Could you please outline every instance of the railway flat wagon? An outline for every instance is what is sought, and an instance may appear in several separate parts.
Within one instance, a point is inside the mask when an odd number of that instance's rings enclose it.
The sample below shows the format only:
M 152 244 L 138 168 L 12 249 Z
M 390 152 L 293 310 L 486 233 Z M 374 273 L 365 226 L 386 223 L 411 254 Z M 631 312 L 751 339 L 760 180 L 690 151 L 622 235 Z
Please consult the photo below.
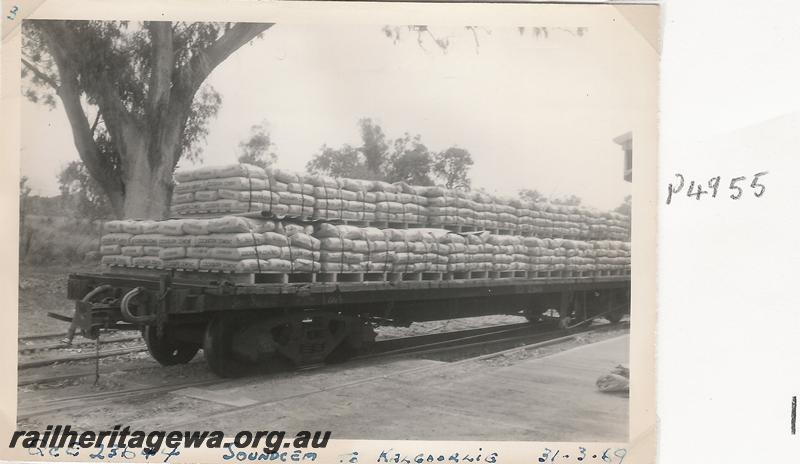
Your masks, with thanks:
M 375 327 L 382 325 L 405 326 L 417 322 L 497 314 L 522 315 L 535 322 L 550 310 L 557 310 L 563 326 L 601 316 L 614 322 L 630 311 L 630 273 L 538 273 L 532 272 L 466 276 L 447 274 L 408 276 L 377 275 L 333 276 L 318 275 L 300 282 L 293 281 L 280 274 L 271 279 L 242 278 L 236 274 L 111 267 L 102 272 L 74 274 L 68 280 L 68 298 L 76 301 L 73 317 L 55 314 L 50 315 L 71 323 L 69 339 L 77 333 L 94 340 L 106 329 L 140 330 L 153 358 L 163 365 L 187 363 L 202 349 L 209 368 L 219 376 L 232 377 L 256 370 L 284 364 L 305 365 L 340 361 L 369 348 L 376 336 Z

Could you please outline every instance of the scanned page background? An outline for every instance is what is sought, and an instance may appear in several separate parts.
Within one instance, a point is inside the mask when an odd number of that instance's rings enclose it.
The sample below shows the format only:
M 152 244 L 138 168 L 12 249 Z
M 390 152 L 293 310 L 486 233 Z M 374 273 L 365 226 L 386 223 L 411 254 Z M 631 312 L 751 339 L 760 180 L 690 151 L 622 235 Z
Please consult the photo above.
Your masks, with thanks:
M 219 2 L 119 2 L 113 3 L 49 1 L 38 6 L 25 4 L 24 12 L 35 11 L 33 16 L 42 18 L 153 19 L 212 20 L 216 19 L 305 23 L 324 22 L 386 24 L 475 24 L 496 25 L 539 24 L 562 25 L 581 21 L 592 25 L 592 9 L 581 10 L 576 6 L 542 6 L 521 14 L 514 5 L 428 5 L 402 4 L 380 5 L 371 4 L 299 3 L 273 4 L 226 3 L 222 9 Z M 652 7 L 597 6 L 607 9 L 621 21 L 628 21 L 627 27 L 640 33 L 645 47 L 651 47 L 653 60 L 635 70 L 651 77 L 652 86 L 646 90 L 653 103 L 653 110 L 635 126 L 637 159 L 635 164 L 633 251 L 634 280 L 633 305 L 638 311 L 632 319 L 631 340 L 631 368 L 634 375 L 630 407 L 631 462 L 652 462 L 655 439 L 654 367 L 655 337 L 655 241 L 657 180 L 656 176 L 657 142 L 656 120 L 658 59 L 658 23 Z M 12 26 L 3 30 L 3 109 L 5 118 L 3 145 L 3 206 L 6 211 L 15 211 L 17 203 L 19 136 L 19 36 Z M 16 238 L 18 234 L 16 218 L 12 213 L 12 219 L 4 222 L 3 229 L 5 236 L 2 251 L 5 264 L 2 295 L 4 304 L 10 311 L 3 323 L 2 351 L 7 366 L 14 366 L 14 343 L 16 328 L 16 275 Z M 2 382 L 2 436 L 8 436 L 15 423 L 16 391 L 14 376 L 8 375 Z M 534 451 L 546 444 L 507 443 L 503 445 L 507 462 L 528 462 L 535 459 Z M 350 451 L 355 445 L 378 449 L 386 445 L 379 443 L 338 443 L 330 451 L 331 456 Z M 181 458 L 199 457 L 200 453 L 187 454 Z M 25 454 L 15 453 L 18 460 Z M 206 459 L 218 455 L 206 454 Z M 434 447 L 447 444 L 428 444 Z

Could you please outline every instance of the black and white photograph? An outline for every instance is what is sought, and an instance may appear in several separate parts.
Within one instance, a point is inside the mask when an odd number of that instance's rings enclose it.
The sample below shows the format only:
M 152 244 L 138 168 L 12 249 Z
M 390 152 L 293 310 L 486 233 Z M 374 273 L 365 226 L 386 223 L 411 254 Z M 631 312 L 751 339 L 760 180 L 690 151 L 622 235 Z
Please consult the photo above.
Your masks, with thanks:
M 656 133 L 658 48 L 658 6 L 525 5 L 518 24 L 500 23 L 487 14 L 485 23 L 354 21 L 167 21 L 116 19 L 25 19 L 21 24 L 17 430 L 41 430 L 58 423 L 85 430 L 220 430 L 230 437 L 244 430 L 329 430 L 331 439 L 459 441 L 600 442 L 628 443 L 632 413 L 632 321 L 656 310 L 631 304 L 637 279 L 650 280 L 632 265 L 634 163 L 656 164 L 639 142 Z

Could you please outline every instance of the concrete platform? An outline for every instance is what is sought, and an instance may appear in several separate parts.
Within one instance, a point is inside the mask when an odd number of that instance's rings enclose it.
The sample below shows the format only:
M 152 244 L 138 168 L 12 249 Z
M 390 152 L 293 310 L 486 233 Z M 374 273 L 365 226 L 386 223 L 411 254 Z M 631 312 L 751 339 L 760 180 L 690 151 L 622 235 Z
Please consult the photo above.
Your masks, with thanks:
M 595 383 L 597 378 L 619 364 L 628 364 L 628 335 L 586 345 L 539 359 L 519 359 L 512 356 L 458 364 L 426 360 L 403 360 L 376 366 L 346 367 L 318 374 L 310 373 L 216 390 L 215 394 L 259 403 L 230 415 L 215 415 L 193 422 L 196 428 L 211 427 L 228 431 L 249 430 L 332 430 L 334 438 L 460 440 L 610 441 L 628 441 L 628 397 L 598 392 Z

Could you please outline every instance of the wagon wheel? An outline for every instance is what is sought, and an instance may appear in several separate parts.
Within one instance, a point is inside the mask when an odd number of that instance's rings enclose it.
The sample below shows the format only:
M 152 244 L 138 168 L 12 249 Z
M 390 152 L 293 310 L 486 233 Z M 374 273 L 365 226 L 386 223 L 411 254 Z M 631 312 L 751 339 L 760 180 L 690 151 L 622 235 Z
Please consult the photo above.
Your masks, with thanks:
M 605 314 L 603 317 L 611 323 L 617 323 L 622 319 L 623 313 L 622 311 L 616 310 Z
M 253 368 L 252 364 L 237 357 L 233 349 L 234 337 L 240 326 L 232 319 L 216 314 L 207 325 L 203 345 L 204 355 L 208 366 L 213 373 L 224 378 L 241 377 Z
M 617 305 L 603 316 L 607 320 L 611 323 L 618 323 L 626 313 L 627 315 L 630 311 L 630 305 L 628 302 L 627 304 Z
M 564 294 L 561 299 L 561 303 L 558 312 L 559 317 L 558 324 L 560 329 L 567 330 L 571 327 L 574 322 L 578 317 L 578 303 L 574 294 Z
M 609 310 L 603 317 L 611 323 L 618 323 L 624 315 L 630 313 L 630 293 L 615 293 L 612 297 L 609 303 Z
M 153 358 L 163 366 L 168 366 L 187 363 L 193 359 L 201 346 L 197 343 L 188 342 L 177 339 L 166 330 L 161 338 L 158 337 L 156 327 L 152 326 L 145 326 L 143 333 L 143 337 L 145 341 L 149 352 Z

